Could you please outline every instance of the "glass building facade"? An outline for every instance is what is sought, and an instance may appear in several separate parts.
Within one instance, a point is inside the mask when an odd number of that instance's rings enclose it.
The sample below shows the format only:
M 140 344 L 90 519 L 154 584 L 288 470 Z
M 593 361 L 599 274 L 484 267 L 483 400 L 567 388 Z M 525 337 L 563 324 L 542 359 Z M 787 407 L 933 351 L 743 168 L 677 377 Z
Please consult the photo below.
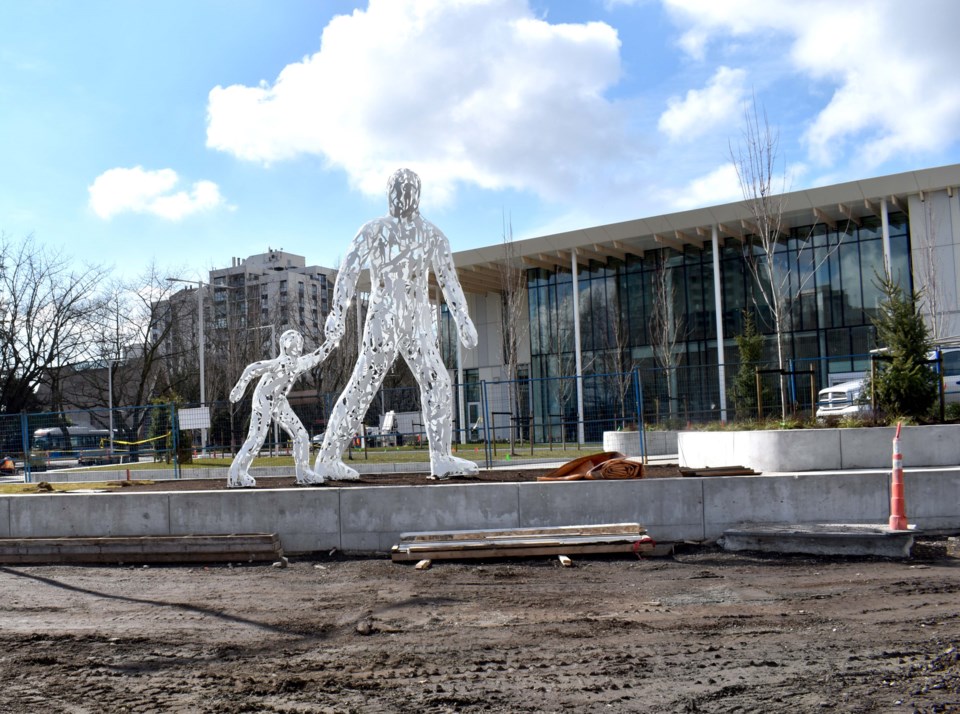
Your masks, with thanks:
M 589 441 L 601 432 L 627 423 L 640 406 L 646 421 L 705 421 L 721 419 L 721 405 L 712 243 L 708 239 L 701 250 L 690 245 L 683 252 L 667 247 L 580 266 L 577 274 L 582 368 L 583 413 Z M 798 369 L 814 368 L 818 389 L 845 374 L 869 370 L 869 351 L 876 346 L 872 321 L 882 297 L 875 278 L 885 270 L 880 218 L 864 217 L 859 226 L 850 221 L 830 227 L 822 223 L 792 228 L 774 252 L 780 275 L 787 275 L 789 312 L 785 331 L 785 357 Z M 530 364 L 521 368 L 527 381 L 523 386 L 537 440 L 575 439 L 578 416 L 576 374 L 573 277 L 569 269 L 528 269 Z M 775 333 L 771 312 L 748 264 L 749 243 L 729 238 L 720 246 L 719 269 L 727 389 L 739 364 L 735 337 L 744 331 L 744 313 L 750 312 L 764 338 L 765 360 L 772 368 L 776 363 Z M 892 272 L 906 290 L 912 289 L 909 220 L 904 213 L 888 214 Z M 659 341 L 653 329 L 661 296 L 669 298 L 673 327 L 672 369 L 665 370 L 655 355 Z M 443 304 L 438 336 L 445 361 L 450 370 L 456 367 L 456 329 Z M 476 370 L 468 370 L 466 405 L 479 401 Z M 639 385 L 616 376 L 639 370 Z M 728 419 L 737 417 L 728 403 Z M 810 396 L 800 395 L 798 401 L 811 402 Z
M 666 247 L 623 261 L 612 259 L 580 267 L 578 283 L 585 414 L 600 413 L 616 396 L 611 380 L 588 377 L 640 369 L 653 375 L 658 366 L 655 353 L 658 341 L 652 329 L 659 295 L 671 298 L 675 344 L 673 384 L 658 384 L 657 378 L 642 376 L 645 415 L 651 408 L 650 401 L 673 401 L 662 407 L 680 416 L 719 418 L 719 388 L 713 256 L 709 240 L 701 250 L 689 248 L 682 253 Z M 860 226 L 850 223 L 831 228 L 823 224 L 793 228 L 775 253 L 782 275 L 788 276 L 789 310 L 784 351 L 788 359 L 818 365 L 820 383 L 826 383 L 827 372 L 861 371 L 868 368 L 867 352 L 875 346 L 872 320 L 881 297 L 875 278 L 884 268 L 880 219 L 864 218 Z M 573 281 L 570 271 L 528 270 L 533 411 L 537 420 L 577 407 L 550 379 L 537 388 L 537 379 L 575 375 Z M 735 239 L 725 241 L 719 256 L 727 380 L 736 368 L 737 352 L 733 338 L 743 331 L 744 311 L 753 312 L 758 329 L 765 335 L 768 359 L 775 360 L 775 333 L 771 316 L 743 252 L 749 248 Z M 907 216 L 896 212 L 888 218 L 893 273 L 907 289 L 912 288 Z M 669 289 L 658 288 L 658 277 L 666 275 Z

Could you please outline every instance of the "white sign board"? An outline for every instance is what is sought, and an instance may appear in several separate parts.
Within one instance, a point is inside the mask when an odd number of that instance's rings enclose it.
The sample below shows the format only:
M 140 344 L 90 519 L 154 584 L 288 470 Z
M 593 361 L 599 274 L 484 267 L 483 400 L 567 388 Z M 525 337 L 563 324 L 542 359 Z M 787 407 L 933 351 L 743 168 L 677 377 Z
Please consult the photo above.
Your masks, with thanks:
M 210 429 L 210 414 L 209 407 L 201 407 L 199 408 L 187 408 L 178 410 L 179 427 L 181 430 L 198 429 Z

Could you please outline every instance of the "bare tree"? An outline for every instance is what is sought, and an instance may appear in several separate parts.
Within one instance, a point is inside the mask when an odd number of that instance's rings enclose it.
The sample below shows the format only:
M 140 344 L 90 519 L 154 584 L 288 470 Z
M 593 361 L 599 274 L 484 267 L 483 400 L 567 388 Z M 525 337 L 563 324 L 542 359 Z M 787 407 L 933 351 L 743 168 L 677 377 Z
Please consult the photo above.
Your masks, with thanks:
M 558 371 L 556 383 L 557 406 L 561 420 L 562 439 L 566 442 L 566 415 L 571 405 L 578 423 L 580 419 L 579 408 L 577 401 L 577 390 L 578 376 L 576 370 L 574 311 L 574 303 L 572 291 L 560 298 L 558 289 L 558 301 L 554 314 L 557 322 L 556 331 L 558 361 L 557 366 Z M 596 350 L 587 356 L 581 355 L 581 375 L 590 372 L 596 360 Z M 578 300 L 581 321 L 586 311 L 583 302 Z M 579 428 L 575 431 L 579 436 Z
M 178 322 L 171 310 L 185 305 L 171 304 L 172 286 L 162 277 L 169 273 L 152 262 L 139 277 L 107 285 L 105 296 L 97 312 L 97 320 L 89 326 L 88 340 L 95 352 L 92 368 L 77 371 L 73 379 L 77 387 L 71 390 L 71 402 L 80 408 L 97 409 L 112 404 L 116 410 L 112 416 L 114 427 L 121 430 L 132 454 L 138 451 L 136 443 L 143 434 L 153 408 L 148 406 L 162 392 L 169 392 L 170 361 L 177 359 L 170 351 L 170 338 Z M 97 417 L 105 427 L 110 415 Z
M 503 344 L 503 358 L 507 373 L 509 403 L 512 420 L 517 420 L 524 411 L 520 402 L 521 391 L 518 382 L 520 353 L 528 332 L 526 284 L 526 271 L 513 242 L 512 220 L 508 225 L 505 218 L 502 237 L 503 257 L 497 264 L 501 285 L 501 333 Z M 516 430 L 512 423 L 509 430 L 511 453 L 514 449 Z
M 631 356 L 630 337 L 628 327 L 621 308 L 621 295 L 619 290 L 616 297 L 607 299 L 603 304 L 604 318 L 609 328 L 603 332 L 608 360 L 608 381 L 617 400 L 619 423 L 624 428 L 635 419 L 627 419 L 627 404 L 633 385 L 634 376 L 633 372 L 634 364 Z
M 31 235 L 17 242 L 0 233 L 0 366 L 0 411 L 14 413 L 36 406 L 36 390 L 43 383 L 49 390 L 51 407 L 58 410 L 62 405 L 62 375 L 64 366 L 90 357 L 87 325 L 98 304 L 97 289 L 106 275 L 104 268 L 90 265 L 75 268 L 73 261 L 60 253 L 37 244 Z
M 784 193 L 786 182 L 785 172 L 778 168 L 779 156 L 779 133 L 771 129 L 764 110 L 761 117 L 755 97 L 752 104 L 744 108 L 743 140 L 735 151 L 731 146 L 730 152 L 738 177 L 742 193 L 754 223 L 756 247 L 746 244 L 748 266 L 765 303 L 769 309 L 774 328 L 778 369 L 784 370 L 786 359 L 784 341 L 787 328 L 790 270 L 775 257 L 782 227 L 785 202 Z M 781 374 L 781 412 L 784 419 L 787 413 L 787 397 Z
M 673 269 L 669 265 L 665 255 L 661 253 L 653 278 L 653 308 L 650 325 L 651 342 L 655 361 L 663 371 L 667 387 L 668 407 L 670 418 L 675 418 L 678 411 L 677 397 L 678 391 L 678 368 L 683 355 L 677 347 L 689 336 L 685 312 L 677 306 L 678 288 Z
M 848 217 L 843 230 L 838 230 L 838 242 L 823 253 L 806 274 L 800 276 L 789 256 L 782 255 L 781 241 L 787 234 L 784 228 L 786 170 L 779 167 L 779 133 L 771 128 L 765 111 L 759 110 L 755 97 L 750 105 L 744 107 L 744 125 L 742 141 L 736 149 L 730 146 L 730 154 L 737 173 L 742 193 L 751 215 L 753 237 L 743 243 L 747 265 L 762 300 L 768 309 L 772 320 L 780 385 L 781 417 L 786 419 L 788 408 L 785 370 L 787 359 L 785 344 L 795 301 L 817 270 L 835 252 L 848 234 L 851 222 Z M 797 262 L 801 262 L 801 254 L 812 249 L 813 229 L 821 218 L 819 214 L 807 235 L 799 240 Z

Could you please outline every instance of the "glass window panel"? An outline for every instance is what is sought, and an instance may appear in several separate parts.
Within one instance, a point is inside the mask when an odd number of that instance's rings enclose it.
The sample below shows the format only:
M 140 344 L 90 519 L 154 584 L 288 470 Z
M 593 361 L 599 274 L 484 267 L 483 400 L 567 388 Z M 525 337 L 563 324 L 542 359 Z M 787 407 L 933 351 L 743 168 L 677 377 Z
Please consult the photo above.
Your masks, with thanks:
M 862 309 L 863 305 L 861 283 L 859 252 L 859 245 L 854 242 L 844 242 L 838 248 L 844 307 L 842 324 L 847 325 L 862 324 L 864 318 Z

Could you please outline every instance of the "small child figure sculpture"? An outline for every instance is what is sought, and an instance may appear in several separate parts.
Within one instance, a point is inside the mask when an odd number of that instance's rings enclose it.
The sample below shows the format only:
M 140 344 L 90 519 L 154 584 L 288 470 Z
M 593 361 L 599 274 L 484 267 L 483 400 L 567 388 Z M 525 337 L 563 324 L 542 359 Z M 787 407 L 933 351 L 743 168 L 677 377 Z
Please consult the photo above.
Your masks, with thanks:
M 249 382 L 256 377 L 260 379 L 253 393 L 251 419 L 247 438 L 234 459 L 229 470 L 227 486 L 231 488 L 242 487 L 253 487 L 257 481 L 249 474 L 249 467 L 263 445 L 268 432 L 271 419 L 275 419 L 279 425 L 292 439 L 294 446 L 293 450 L 297 483 L 305 483 L 313 479 L 314 473 L 309 467 L 309 435 L 287 401 L 287 395 L 301 374 L 324 360 L 332 349 L 331 343 L 325 343 L 312 353 L 302 356 L 303 338 L 296 330 L 287 330 L 281 336 L 279 342 L 280 354 L 277 358 L 255 362 L 247 366 L 230 394 L 230 401 L 236 403 L 242 398 Z

